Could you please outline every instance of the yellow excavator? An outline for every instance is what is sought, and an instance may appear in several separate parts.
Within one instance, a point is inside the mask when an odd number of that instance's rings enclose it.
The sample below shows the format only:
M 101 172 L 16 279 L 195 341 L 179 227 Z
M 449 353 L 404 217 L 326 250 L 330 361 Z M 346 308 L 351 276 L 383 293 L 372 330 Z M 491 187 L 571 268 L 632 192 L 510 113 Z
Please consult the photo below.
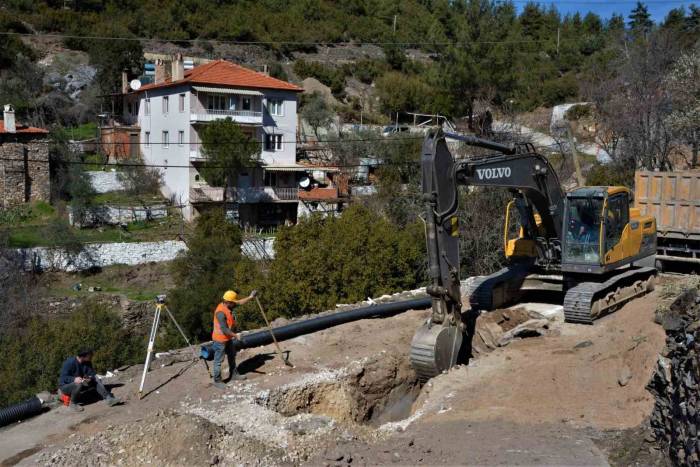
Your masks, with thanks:
M 656 222 L 654 216 L 641 216 L 639 210 L 631 207 L 632 193 L 627 187 L 583 187 L 564 194 L 554 170 L 545 157 L 537 153 L 531 144 L 506 145 L 470 136 L 448 134 L 436 129 L 427 135 L 423 145 L 421 162 L 423 196 L 426 207 L 427 243 L 431 284 L 426 289 L 432 300 L 432 317 L 415 333 L 411 347 L 411 361 L 420 378 L 426 380 L 456 364 L 462 344 L 470 339 L 478 314 L 518 302 L 528 290 L 546 290 L 562 293 L 565 321 L 573 323 L 592 324 L 596 318 L 613 311 L 627 301 L 653 290 L 657 271 L 653 266 L 656 249 Z M 506 207 L 503 245 L 508 265 L 494 274 L 472 280 L 466 294 L 470 307 L 463 309 L 460 285 L 459 228 L 457 214 L 459 185 L 501 187 L 509 190 L 513 197 Z M 496 153 L 455 160 L 447 147 L 446 138 L 456 139 L 467 145 L 489 149 Z

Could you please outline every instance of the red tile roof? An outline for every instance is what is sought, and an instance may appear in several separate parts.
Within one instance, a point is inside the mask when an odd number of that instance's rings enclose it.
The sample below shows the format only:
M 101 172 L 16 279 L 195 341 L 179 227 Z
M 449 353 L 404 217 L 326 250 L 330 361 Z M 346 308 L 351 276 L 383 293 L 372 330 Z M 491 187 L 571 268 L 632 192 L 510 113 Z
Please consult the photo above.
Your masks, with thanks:
M 21 125 L 16 125 L 16 133 L 21 134 L 48 134 L 49 132 L 48 130 L 40 128 L 32 127 Z M 0 119 L 0 133 L 5 134 L 13 134 L 5 131 L 4 121 Z
M 162 83 L 157 84 L 153 83 L 147 84 L 141 87 L 137 92 L 183 84 L 202 84 L 218 86 L 272 89 L 300 92 L 304 90 L 291 83 L 271 77 L 265 74 L 257 72 L 225 60 L 216 60 L 193 68 L 185 72 L 183 80 L 173 81 L 168 78 Z

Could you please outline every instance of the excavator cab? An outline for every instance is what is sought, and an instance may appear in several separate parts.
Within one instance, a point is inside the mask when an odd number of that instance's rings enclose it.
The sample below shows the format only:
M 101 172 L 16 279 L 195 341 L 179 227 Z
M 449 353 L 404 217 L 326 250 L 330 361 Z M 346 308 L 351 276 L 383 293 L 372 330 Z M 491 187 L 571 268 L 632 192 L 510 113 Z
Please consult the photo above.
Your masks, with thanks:
M 641 217 L 638 209 L 631 208 L 632 195 L 628 187 L 586 187 L 577 189 L 567 194 L 565 203 L 564 236 L 562 262 L 562 269 L 566 272 L 604 273 L 652 254 L 651 245 L 655 245 L 655 220 L 652 216 Z

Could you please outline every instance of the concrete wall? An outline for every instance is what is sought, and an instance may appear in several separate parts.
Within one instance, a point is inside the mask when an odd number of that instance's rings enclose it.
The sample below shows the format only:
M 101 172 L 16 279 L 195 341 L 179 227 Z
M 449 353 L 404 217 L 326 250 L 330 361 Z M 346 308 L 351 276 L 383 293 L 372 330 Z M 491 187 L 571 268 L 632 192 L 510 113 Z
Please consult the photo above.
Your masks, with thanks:
M 264 90 L 265 97 L 263 104 L 263 125 L 258 134 L 260 142 L 264 143 L 264 137 L 265 133 L 272 134 L 281 134 L 283 143 L 281 151 L 265 151 L 263 143 L 263 149 L 261 155 L 262 160 L 269 165 L 294 165 L 296 162 L 296 141 L 297 119 L 297 93 L 288 91 L 270 90 Z M 268 99 L 279 99 L 283 100 L 283 111 L 281 116 L 274 116 L 269 113 L 269 109 L 267 103 Z
M 6 208 L 18 205 L 30 201 L 50 201 L 50 182 L 48 145 L 42 134 L 40 139 L 34 136 L 16 134 L 11 136 L 6 135 L 0 136 L 0 207 Z
M 158 242 L 124 243 L 106 243 L 86 244 L 84 250 L 77 257 L 69 254 L 62 250 L 57 248 L 38 247 L 18 250 L 24 258 L 26 269 L 37 268 L 41 270 L 56 270 L 72 272 L 97 267 L 102 267 L 119 264 L 134 265 L 152 262 L 160 262 L 174 260 L 178 254 L 187 250 L 185 243 L 181 241 L 162 241 Z
M 117 172 L 91 171 L 86 172 L 89 177 L 93 187 L 97 193 L 104 193 L 114 191 L 119 191 L 124 190 L 124 186 L 118 179 Z
M 138 221 L 158 219 L 164 218 L 168 216 L 168 211 L 166 206 L 162 205 L 154 205 L 147 208 L 140 206 L 114 206 L 104 205 L 91 208 L 86 212 L 82 223 L 76 222 L 73 210 L 70 206 L 68 211 L 70 224 L 80 227 L 84 227 L 104 225 L 116 225 Z

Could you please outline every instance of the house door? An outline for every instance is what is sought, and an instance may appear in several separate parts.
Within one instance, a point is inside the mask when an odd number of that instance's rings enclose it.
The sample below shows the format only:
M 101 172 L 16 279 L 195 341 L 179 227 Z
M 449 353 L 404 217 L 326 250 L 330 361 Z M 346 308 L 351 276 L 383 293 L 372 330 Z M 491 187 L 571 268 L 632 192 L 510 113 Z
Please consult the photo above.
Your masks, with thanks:
M 129 154 L 131 159 L 134 159 L 140 156 L 140 152 L 139 137 L 138 133 L 129 133 L 129 143 L 130 147 Z

